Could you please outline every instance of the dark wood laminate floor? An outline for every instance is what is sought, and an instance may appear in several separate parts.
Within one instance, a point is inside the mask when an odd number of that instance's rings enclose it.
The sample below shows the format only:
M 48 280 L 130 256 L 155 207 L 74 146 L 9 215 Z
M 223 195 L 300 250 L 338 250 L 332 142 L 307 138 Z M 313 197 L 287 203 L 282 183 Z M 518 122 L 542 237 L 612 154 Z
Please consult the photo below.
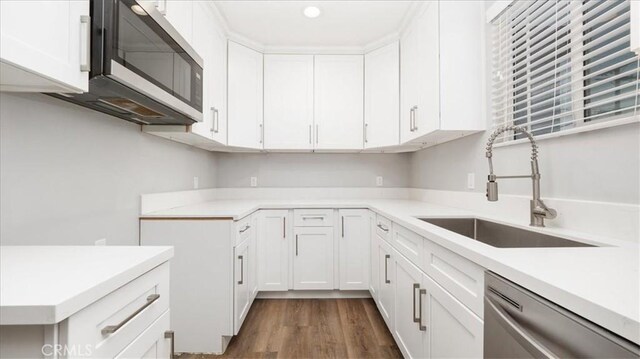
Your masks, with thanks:
M 180 355 L 179 359 L 246 358 L 403 358 L 372 299 L 275 299 L 273 300 L 255 300 L 239 334 L 233 338 L 225 354 L 221 356 L 185 354 Z

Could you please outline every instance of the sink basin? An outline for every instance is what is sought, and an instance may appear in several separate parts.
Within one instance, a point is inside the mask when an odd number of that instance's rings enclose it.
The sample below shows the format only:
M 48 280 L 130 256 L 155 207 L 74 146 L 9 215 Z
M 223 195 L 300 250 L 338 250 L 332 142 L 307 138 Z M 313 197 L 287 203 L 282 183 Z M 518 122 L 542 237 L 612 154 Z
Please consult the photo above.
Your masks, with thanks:
M 417 218 L 426 222 L 495 247 L 504 248 L 525 248 L 548 247 L 593 247 L 594 245 L 574 241 L 563 238 L 536 232 L 475 218 Z

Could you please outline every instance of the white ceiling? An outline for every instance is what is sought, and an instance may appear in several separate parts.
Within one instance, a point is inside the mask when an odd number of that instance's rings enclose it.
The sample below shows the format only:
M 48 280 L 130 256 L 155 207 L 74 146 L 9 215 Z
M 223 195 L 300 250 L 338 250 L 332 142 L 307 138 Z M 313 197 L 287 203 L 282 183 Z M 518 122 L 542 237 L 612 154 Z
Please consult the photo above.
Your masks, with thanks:
M 361 47 L 381 39 L 395 32 L 400 28 L 413 5 L 417 1 L 367 1 L 363 0 L 355 1 L 337 0 L 329 1 L 214 1 L 232 32 L 267 47 Z M 310 19 L 303 16 L 303 8 L 311 5 L 319 7 L 322 12 L 318 18 Z

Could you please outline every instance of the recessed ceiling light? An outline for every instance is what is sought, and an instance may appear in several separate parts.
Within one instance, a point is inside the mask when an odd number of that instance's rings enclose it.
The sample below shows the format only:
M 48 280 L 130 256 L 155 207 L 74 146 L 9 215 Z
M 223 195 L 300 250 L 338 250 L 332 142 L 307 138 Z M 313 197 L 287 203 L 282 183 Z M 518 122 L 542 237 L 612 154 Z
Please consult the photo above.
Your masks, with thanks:
M 136 14 L 142 16 L 146 16 L 148 15 L 146 11 L 139 5 L 137 4 L 135 4 L 131 6 L 131 10 Z
M 304 15 L 309 18 L 314 18 L 318 17 L 321 13 L 321 11 L 318 7 L 314 6 L 307 6 L 303 11 Z

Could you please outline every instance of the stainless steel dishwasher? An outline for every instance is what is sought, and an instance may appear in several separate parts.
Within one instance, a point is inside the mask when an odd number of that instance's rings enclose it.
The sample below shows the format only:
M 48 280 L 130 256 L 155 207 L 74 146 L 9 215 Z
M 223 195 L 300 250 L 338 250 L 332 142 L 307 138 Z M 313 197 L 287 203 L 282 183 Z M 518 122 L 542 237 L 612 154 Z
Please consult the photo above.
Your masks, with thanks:
M 485 274 L 484 319 L 484 358 L 640 358 L 640 347 L 529 291 L 487 270 Z

